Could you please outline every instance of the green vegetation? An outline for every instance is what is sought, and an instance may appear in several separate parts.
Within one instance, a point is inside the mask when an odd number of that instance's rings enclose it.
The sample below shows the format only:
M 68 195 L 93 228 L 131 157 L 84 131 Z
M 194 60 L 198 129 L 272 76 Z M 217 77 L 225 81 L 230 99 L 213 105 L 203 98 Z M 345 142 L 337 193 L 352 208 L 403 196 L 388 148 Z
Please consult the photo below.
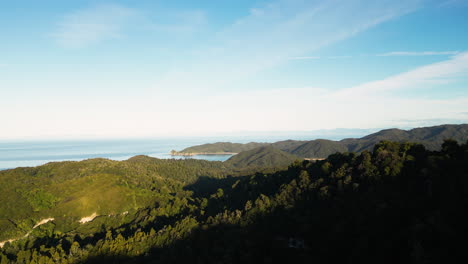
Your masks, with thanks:
M 289 152 L 300 157 L 313 158 L 321 158 L 326 157 L 331 154 L 339 152 L 344 152 L 348 151 L 347 147 L 339 142 L 328 140 L 319 139 L 304 143 L 297 147 L 287 152 Z
M 195 181 L 198 177 L 205 176 L 216 178 L 224 177 L 228 171 L 223 163 L 198 160 L 163 160 L 142 156 L 137 156 L 126 161 L 120 162 L 103 159 L 94 159 L 78 162 L 67 162 L 51 163 L 34 168 L 19 168 L 0 172 L 0 242 L 7 239 L 20 237 L 30 231 L 34 225 L 42 219 L 55 218 L 56 230 L 64 233 L 79 227 L 78 220 L 96 213 L 98 215 L 114 215 L 127 211 L 135 210 L 159 203 L 166 202 L 170 194 L 182 189 L 184 185 Z
M 33 189 L 33 190 L 26 192 L 24 195 L 34 211 L 37 212 L 41 210 L 48 209 L 54 207 L 56 203 L 60 200 L 52 194 L 42 189 Z
M 450 138 L 462 143 L 468 141 L 468 125 L 445 125 L 412 129 L 407 131 L 398 129 L 391 129 L 385 130 L 357 139 L 344 139 L 340 141 L 336 141 L 320 139 L 308 141 L 301 141 L 289 140 L 272 143 L 255 143 L 241 144 L 224 142 L 191 147 L 183 150 L 181 153 L 197 152 L 209 152 L 213 153 L 220 152 L 233 152 L 237 153 L 244 151 L 251 150 L 258 147 L 256 144 L 263 146 L 270 145 L 278 149 L 303 158 L 325 158 L 332 154 L 339 152 L 361 152 L 365 150 L 371 151 L 375 145 L 383 140 L 398 142 L 413 142 L 423 144 L 428 150 L 438 150 L 445 139 Z
M 230 175 L 230 170 L 225 163 L 193 160 L 161 160 L 140 156 L 121 162 L 98 159 L 79 162 L 54 163 L 34 168 L 21 168 L 0 173 L 2 201 L 0 205 L 2 216 L 8 213 L 8 217 L 0 222 L 4 229 L 14 221 L 14 226 L 27 232 L 35 220 L 55 212 L 57 219 L 35 228 L 26 238 L 5 245 L 0 251 L 0 263 L 304 263 L 444 263 L 451 259 L 465 259 L 465 239 L 468 234 L 466 209 L 468 205 L 468 143 L 461 145 L 452 140 L 446 140 L 439 151 L 426 150 L 424 145 L 383 141 L 375 145 L 372 152 L 352 153 L 336 153 L 321 161 L 296 161 L 287 168 L 269 173 L 247 172 L 243 175 Z M 78 218 L 63 216 L 79 210 L 74 216 L 86 216 L 96 210 L 100 216 L 85 224 L 76 224 Z M 41 209 L 35 212 L 28 198 L 26 188 L 34 189 L 32 197 L 37 196 Z M 101 201 L 83 205 L 83 198 Z M 17 213 L 10 210 L 11 204 L 18 209 Z M 5 182 L 9 182 L 13 189 L 5 187 Z
M 245 151 L 233 156 L 228 160 L 225 163 L 232 166 L 236 168 L 244 168 L 248 167 L 263 168 L 286 167 L 292 163 L 296 160 L 300 160 L 301 158 L 275 148 L 271 146 L 264 146 L 266 147 L 261 147 L 247 151 Z
M 259 147 L 269 145 L 268 143 L 257 143 L 253 142 L 244 144 L 239 143 L 221 142 L 216 143 L 204 144 L 203 145 L 195 146 L 184 149 L 177 153 L 224 153 L 222 152 L 229 153 L 239 153 L 245 151 L 251 150 Z
M 371 150 L 375 144 L 383 140 L 399 142 L 413 142 L 423 144 L 428 150 L 440 150 L 440 147 L 444 140 L 450 138 L 459 142 L 460 143 L 465 143 L 468 139 L 468 125 L 465 124 L 461 125 L 443 125 L 431 127 L 427 127 L 412 129 L 407 131 L 398 129 L 387 129 L 364 137 L 360 139 L 347 139 L 340 141 L 348 147 L 348 151 L 359 152 L 365 150 Z

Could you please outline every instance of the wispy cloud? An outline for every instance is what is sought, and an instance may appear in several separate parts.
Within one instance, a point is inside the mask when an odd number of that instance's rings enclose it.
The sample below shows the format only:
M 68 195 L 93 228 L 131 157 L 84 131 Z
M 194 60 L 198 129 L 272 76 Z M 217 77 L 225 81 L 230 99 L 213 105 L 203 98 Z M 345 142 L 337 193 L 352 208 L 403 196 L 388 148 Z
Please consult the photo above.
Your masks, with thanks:
M 211 89 L 217 89 L 231 85 L 236 81 L 249 77 L 261 71 L 285 63 L 293 58 L 300 59 L 316 59 L 304 55 L 331 44 L 344 40 L 382 23 L 415 10 L 421 6 L 421 0 L 395 1 L 386 0 L 380 1 L 366 1 L 358 0 L 338 1 L 334 0 L 322 1 L 278 0 L 250 11 L 249 15 L 236 21 L 217 34 L 214 40 L 207 42 L 206 48 L 197 51 L 191 56 L 185 57 L 182 68 L 178 63 L 176 68 L 170 69 L 168 73 L 154 85 L 161 89 L 180 89 L 197 91 Z
M 290 59 L 295 60 L 312 60 L 319 59 L 322 57 L 316 56 L 301 56 L 297 57 L 293 57 Z
M 176 134 L 178 129 L 202 133 L 204 128 L 200 127 L 198 132 L 191 129 L 201 123 L 217 125 L 209 127 L 211 132 L 225 132 L 241 127 L 246 127 L 254 131 L 287 129 L 293 127 L 297 130 L 306 130 L 343 127 L 409 127 L 447 123 L 457 123 L 468 122 L 468 118 L 465 114 L 468 110 L 468 95 L 442 99 L 428 97 L 424 98 L 415 93 L 407 93 L 403 96 L 400 91 L 419 90 L 423 94 L 425 88 L 439 89 L 443 92 L 446 87 L 441 84 L 456 83 L 460 77 L 468 76 L 468 52 L 458 54 L 445 61 L 427 65 L 377 81 L 369 82 L 335 91 L 316 87 L 272 89 L 268 90 L 233 91 L 228 94 L 195 95 L 190 97 L 183 97 L 179 94 L 161 101 L 158 105 L 162 109 L 155 112 L 162 112 L 166 109 L 171 109 L 172 119 L 177 120 L 184 120 L 183 125 L 179 122 L 167 120 L 161 117 L 159 123 L 168 123 Z M 213 111 L 213 109 L 223 109 L 223 111 Z M 238 107 L 240 101 L 243 107 Z
M 393 56 L 447 56 L 456 55 L 460 53 L 460 51 L 425 51 L 419 52 L 399 51 L 396 51 L 392 52 L 384 53 L 373 55 L 367 55 L 370 56 L 388 57 Z M 330 59 L 342 59 L 353 58 L 353 56 L 349 55 L 334 55 L 332 56 L 303 56 L 293 57 L 290 59 L 295 60 L 302 60 L 323 59 L 323 58 Z
M 29 99 L 28 105 L 39 111 L 25 111 L 22 106 L 14 103 L 0 105 L 0 112 L 9 112 L 13 118 L 0 119 L 5 128 L 0 133 L 20 136 L 26 133 L 40 134 L 45 132 L 62 131 L 65 126 L 70 132 L 79 131 L 84 134 L 92 134 L 106 137 L 110 134 L 115 137 L 134 136 L 149 136 L 162 135 L 166 136 L 183 135 L 187 136 L 225 133 L 242 129 L 254 131 L 277 131 L 298 130 L 331 129 L 341 127 L 364 127 L 369 128 L 396 127 L 409 127 L 447 123 L 468 122 L 468 94 L 454 98 L 423 98 L 418 95 L 401 96 L 398 92 L 403 89 L 407 90 L 440 84 L 437 80 L 433 82 L 431 76 L 435 74 L 434 78 L 456 81 L 459 76 L 468 76 L 468 53 L 461 53 L 448 60 L 424 66 L 384 79 L 347 88 L 337 92 L 326 89 L 312 87 L 265 90 L 232 90 L 228 93 L 219 94 L 215 93 L 186 96 L 181 93 L 156 97 L 131 95 L 119 100 L 110 100 L 103 105 L 102 100 L 79 97 L 71 101 L 63 100 L 46 101 Z M 44 120 L 45 115 L 53 118 Z M 69 109 L 79 109 L 79 111 L 69 111 Z M 7 129 L 16 127 L 17 131 Z M 439 86 L 442 92 L 445 86 Z M 31 122 L 22 122 L 28 118 Z
M 357 124 L 367 127 L 378 124 L 382 127 L 390 126 L 411 127 L 422 125 L 432 125 L 438 123 L 453 123 L 468 122 L 468 118 L 462 114 L 468 110 L 468 94 L 456 98 L 440 99 L 406 95 L 402 96 L 399 92 L 403 89 L 406 93 L 411 90 L 420 90 L 422 94 L 425 89 L 432 88 L 444 90 L 449 83 L 459 83 L 463 77 L 468 76 L 468 51 L 456 55 L 448 60 L 419 67 L 415 69 L 380 80 L 365 83 L 333 92 L 329 92 L 318 96 L 311 97 L 309 105 L 314 106 L 311 110 L 319 111 L 321 107 L 328 110 L 324 114 L 328 119 L 321 120 L 325 122 L 339 124 L 343 126 Z
M 151 28 L 155 30 L 173 34 L 189 34 L 194 33 L 198 31 L 204 27 L 207 23 L 208 19 L 206 13 L 202 10 L 186 10 L 182 11 L 172 12 L 158 15 L 158 19 L 150 23 L 152 24 Z
M 352 58 L 352 56 L 348 55 L 340 55 L 336 56 L 332 56 L 326 57 L 329 59 L 341 59 Z
M 351 94 L 381 93 L 382 92 L 408 88 L 412 89 L 429 87 L 440 84 L 446 84 L 455 81 L 458 77 L 468 76 L 468 52 L 464 52 L 456 55 L 448 60 L 423 66 L 413 70 L 387 78 L 382 80 L 370 82 L 347 89 L 339 92 L 346 95 Z
M 100 5 L 89 8 L 76 11 L 65 15 L 62 20 L 58 23 L 58 27 L 52 35 L 61 46 L 69 48 L 80 48 L 100 43 L 107 40 L 125 37 L 132 27 L 138 24 L 139 29 L 145 30 L 149 34 L 160 33 L 176 35 L 191 34 L 198 32 L 207 22 L 207 16 L 203 10 L 163 10 L 154 10 L 150 11 L 127 7 L 115 4 L 109 4 L 105 5 Z
M 352 56 L 348 55 L 339 55 L 335 56 L 328 56 L 324 57 L 318 56 L 304 56 L 292 57 L 291 60 L 315 60 L 324 58 L 327 59 L 343 59 L 352 58 Z
M 82 47 L 98 43 L 105 40 L 118 38 L 123 36 L 123 29 L 130 18 L 134 17 L 138 12 L 134 9 L 115 4 L 108 4 L 106 5 L 100 5 L 90 8 L 81 10 L 65 15 L 60 23 L 59 22 L 58 28 L 52 35 L 59 44 L 65 47 L 76 48 Z
M 424 51 L 420 52 L 400 51 L 393 51 L 395 52 L 390 52 L 376 55 L 379 56 L 428 56 L 447 55 L 455 55 L 459 53 L 459 51 Z

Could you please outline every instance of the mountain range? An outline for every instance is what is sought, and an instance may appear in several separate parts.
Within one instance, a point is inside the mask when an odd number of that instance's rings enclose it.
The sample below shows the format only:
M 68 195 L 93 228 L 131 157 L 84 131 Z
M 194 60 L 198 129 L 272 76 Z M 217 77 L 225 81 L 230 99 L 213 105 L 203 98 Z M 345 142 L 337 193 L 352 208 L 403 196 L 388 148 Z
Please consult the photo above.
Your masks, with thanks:
M 359 138 L 349 138 L 338 141 L 323 139 L 318 139 L 307 141 L 290 140 L 280 141 L 273 143 L 260 143 L 252 142 L 244 144 L 225 142 L 220 142 L 200 145 L 187 148 L 177 153 L 219 153 L 223 152 L 238 153 L 255 149 L 261 147 L 270 146 L 296 156 L 303 158 L 325 158 L 337 152 L 361 152 L 365 150 L 371 151 L 374 145 L 383 140 L 398 142 L 411 142 L 423 144 L 429 150 L 438 150 L 445 139 L 452 139 L 462 143 L 468 141 L 468 124 L 461 124 L 459 125 L 442 125 L 429 127 L 415 128 L 410 130 L 392 129 L 387 129 Z

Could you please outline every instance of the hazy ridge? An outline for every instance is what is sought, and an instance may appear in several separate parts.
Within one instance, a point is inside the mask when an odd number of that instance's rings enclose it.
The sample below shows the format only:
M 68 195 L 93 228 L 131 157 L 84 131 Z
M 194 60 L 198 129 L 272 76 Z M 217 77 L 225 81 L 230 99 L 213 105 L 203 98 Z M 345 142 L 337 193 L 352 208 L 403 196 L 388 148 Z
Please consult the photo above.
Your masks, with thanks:
M 321 139 L 306 141 L 286 140 L 273 143 L 253 143 L 244 144 L 225 142 L 220 142 L 200 145 L 187 148 L 181 151 L 181 153 L 202 152 L 233 152 L 238 153 L 244 151 L 251 150 L 260 146 L 270 145 L 278 149 L 303 158 L 325 158 L 330 155 L 337 152 L 361 152 L 365 150 L 371 150 L 375 144 L 383 140 L 399 142 L 413 142 L 420 143 L 430 150 L 438 150 L 445 139 L 453 139 L 461 143 L 468 141 L 468 124 L 462 124 L 460 125 L 445 125 L 417 128 L 408 130 L 394 129 L 387 129 L 359 138 L 350 138 L 337 141 Z

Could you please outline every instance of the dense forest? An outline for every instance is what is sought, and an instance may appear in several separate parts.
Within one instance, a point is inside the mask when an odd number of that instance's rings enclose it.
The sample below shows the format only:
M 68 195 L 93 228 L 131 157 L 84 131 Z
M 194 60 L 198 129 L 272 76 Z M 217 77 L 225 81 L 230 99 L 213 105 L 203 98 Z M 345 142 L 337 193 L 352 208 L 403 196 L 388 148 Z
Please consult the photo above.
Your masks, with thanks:
M 420 143 L 430 150 L 439 150 L 441 145 L 445 139 L 450 138 L 460 142 L 466 142 L 468 139 L 468 124 L 460 125 L 442 125 L 438 126 L 417 128 L 409 130 L 393 129 L 387 129 L 359 138 L 349 138 L 338 141 L 319 139 L 307 141 L 288 140 L 271 143 L 248 143 L 244 144 L 224 142 L 213 143 L 190 147 L 175 153 L 205 153 L 232 152 L 236 153 L 266 146 L 270 146 L 296 156 L 304 158 L 325 158 L 337 152 L 361 152 L 365 150 L 371 151 L 376 144 L 383 140 L 398 142 L 407 142 Z
M 275 148 L 271 146 L 265 146 L 242 152 L 229 158 L 225 163 L 226 164 L 240 169 L 245 168 L 265 168 L 286 167 L 292 163 L 296 160 L 300 160 L 301 158 L 297 156 L 288 153 Z
M 220 142 L 215 143 L 210 143 L 186 148 L 177 153 L 213 153 L 224 152 L 239 153 L 245 151 L 251 150 L 256 148 L 269 145 L 268 143 L 259 143 L 253 142 L 242 144 L 243 143 Z
M 161 160 L 140 156 L 121 162 L 98 159 L 80 162 L 53 163 L 34 168 L 21 168 L 0 172 L 2 221 L 8 222 L 16 229 L 14 236 L 25 236 L 13 242 L 6 242 L 0 250 L 0 263 L 307 263 L 358 263 L 362 262 L 383 263 L 445 263 L 452 259 L 468 259 L 466 251 L 468 191 L 468 142 L 462 145 L 453 140 L 446 140 L 439 151 L 428 150 L 421 144 L 383 141 L 375 145 L 372 151 L 336 153 L 321 161 L 298 160 L 283 169 L 265 170 L 254 169 L 239 171 L 223 163 L 192 160 Z M 78 223 L 79 218 L 97 212 L 96 217 L 85 223 Z M 55 218 L 35 227 L 38 220 L 51 217 Z M 90 203 L 93 198 L 102 202 Z M 9 232 L 2 228 L 2 235 Z

